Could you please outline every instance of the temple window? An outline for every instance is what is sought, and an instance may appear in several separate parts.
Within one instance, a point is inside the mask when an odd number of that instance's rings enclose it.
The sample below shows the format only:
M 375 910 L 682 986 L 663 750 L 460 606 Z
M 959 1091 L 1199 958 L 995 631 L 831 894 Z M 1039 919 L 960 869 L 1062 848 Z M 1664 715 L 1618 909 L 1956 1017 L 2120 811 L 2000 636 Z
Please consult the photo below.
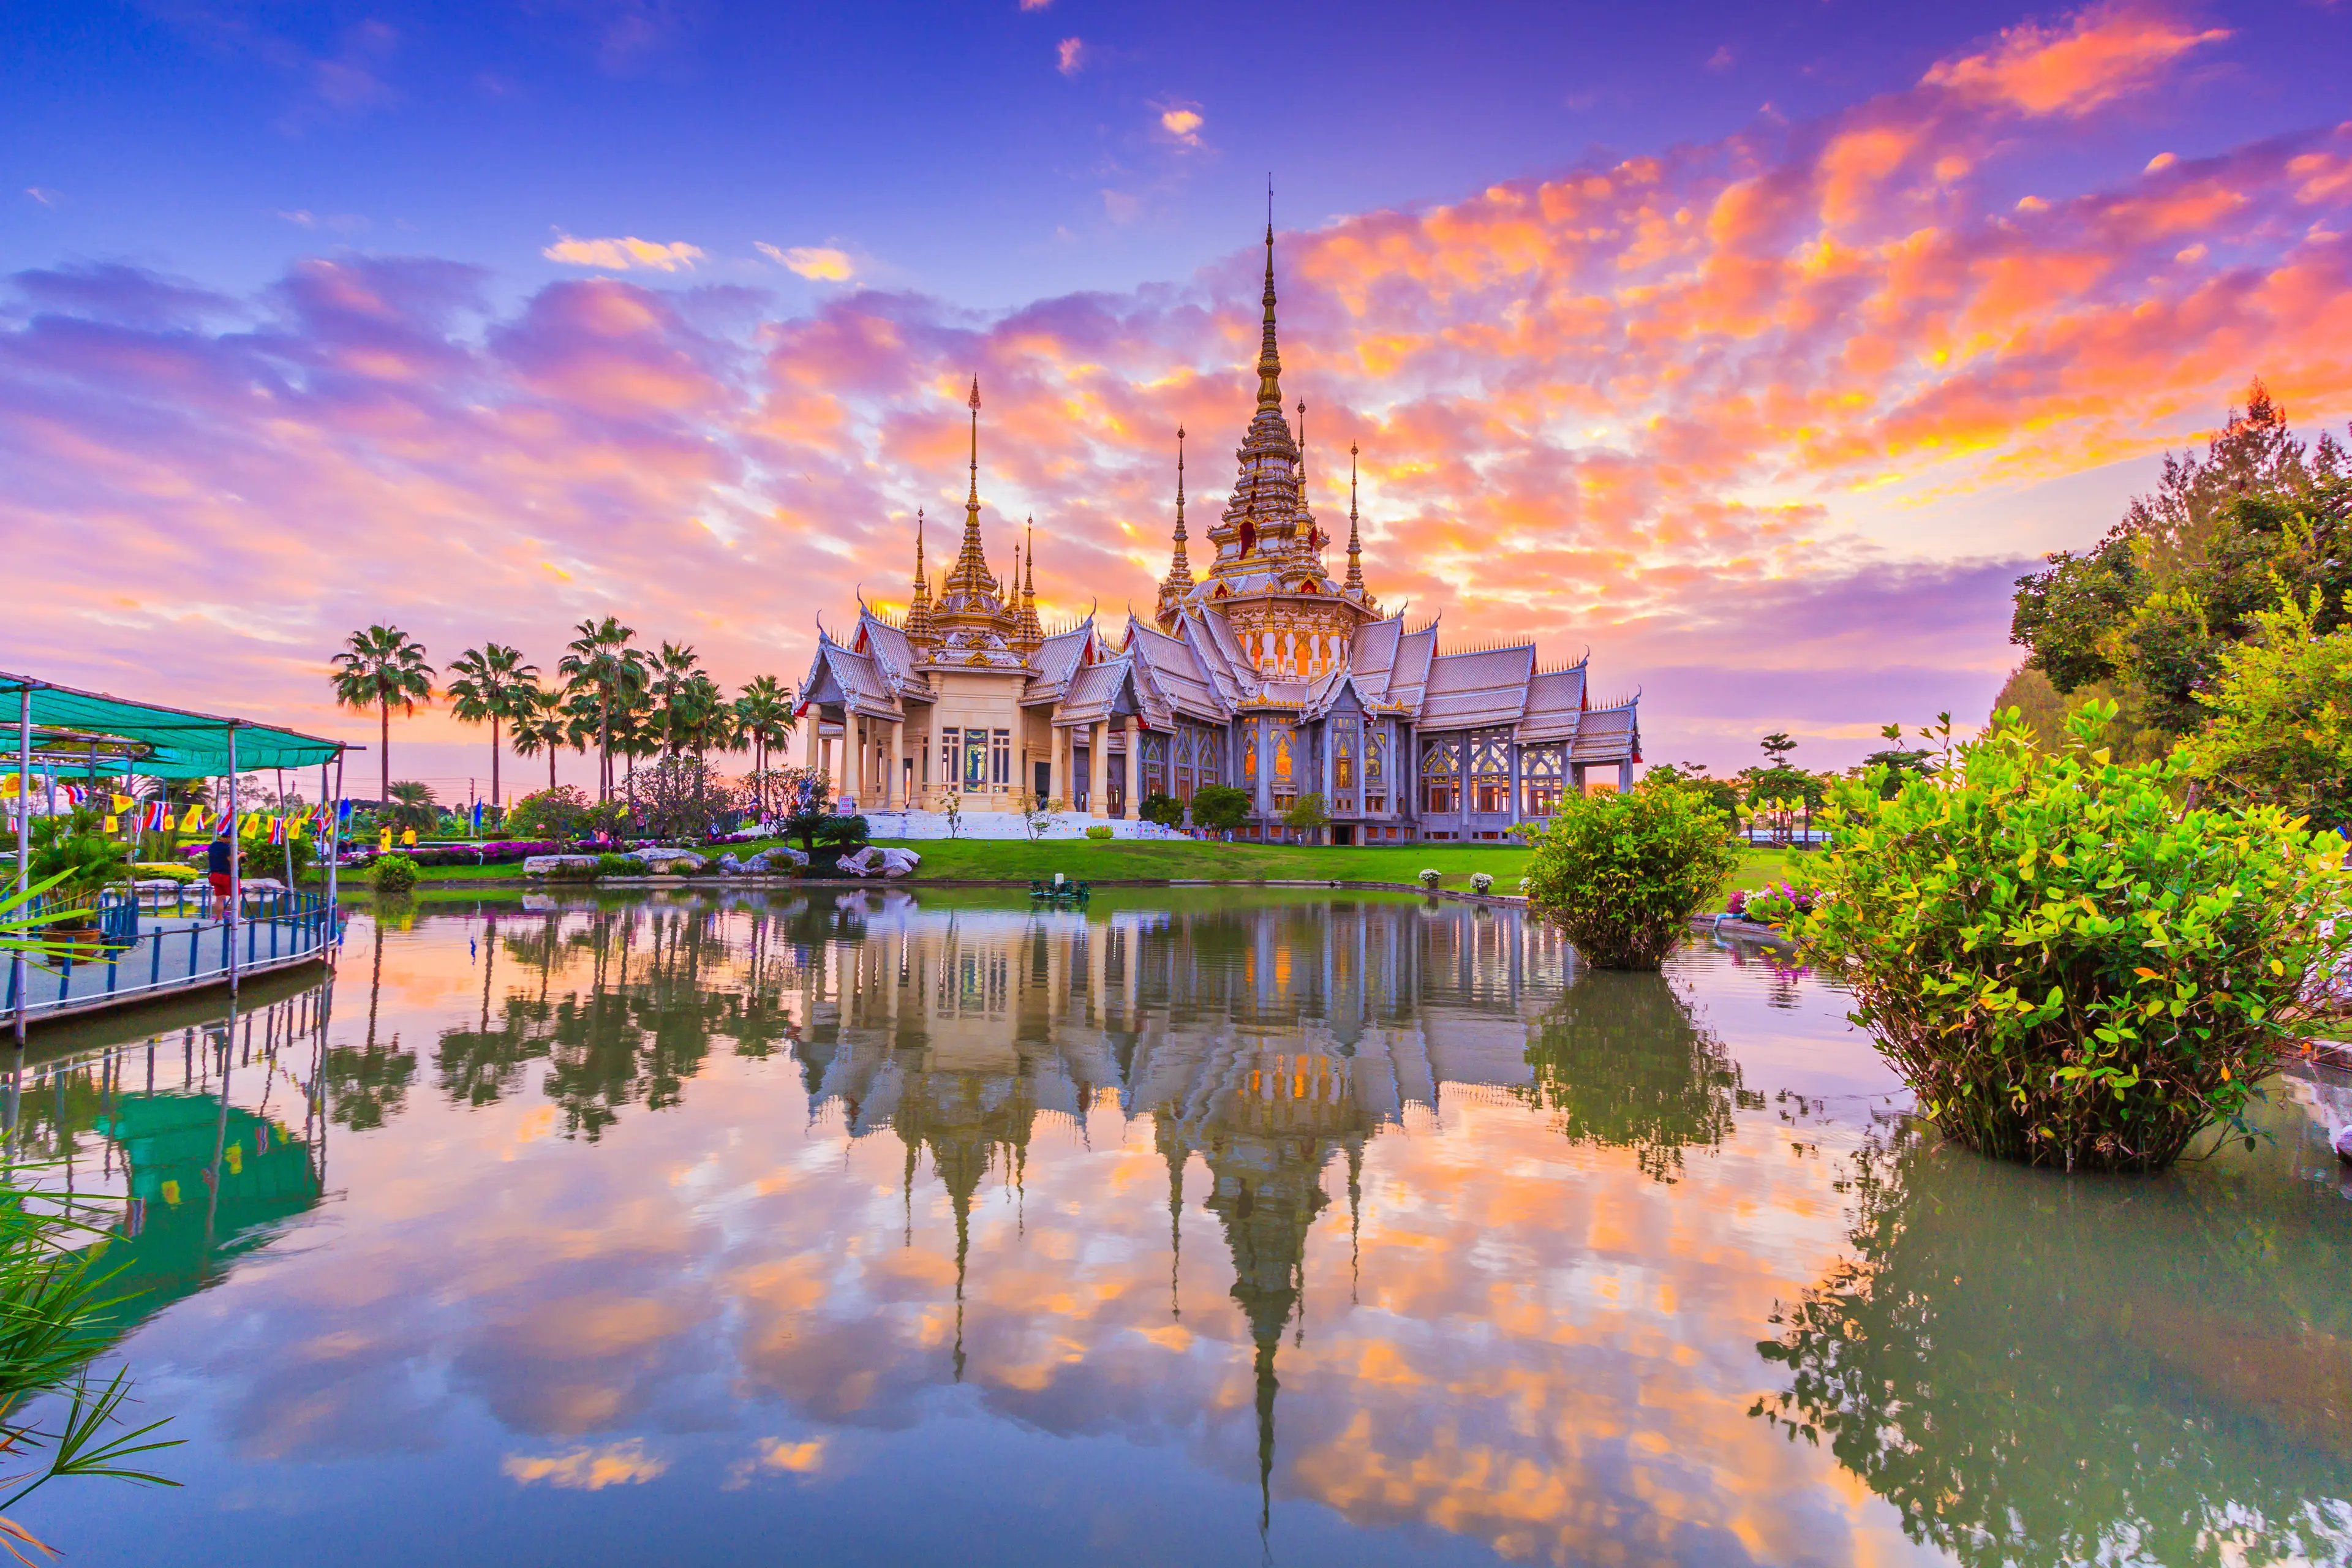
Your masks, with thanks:
M 1334 790 L 1352 792 L 1356 784 L 1356 764 L 1358 740 L 1356 724 L 1352 721 L 1339 725 L 1334 742 Z
M 940 764 L 939 776 L 943 784 L 952 786 L 961 775 L 961 731 L 957 728 L 944 728 L 940 731 Z
M 1474 732 L 1469 741 L 1471 787 L 1475 811 L 1484 814 L 1502 814 L 1510 811 L 1509 784 L 1509 746 L 1508 731 L 1496 730 Z
M 986 789 L 988 779 L 989 733 L 986 730 L 974 728 L 965 730 L 961 773 L 962 786 L 967 792 L 979 792 Z
M 992 731 L 991 758 L 991 782 L 999 786 L 1010 785 L 1012 775 L 1011 735 L 1008 730 L 999 729 Z
M 1453 815 L 1459 807 L 1462 762 L 1462 743 L 1459 737 L 1444 736 L 1424 740 L 1422 749 L 1423 811 L 1431 816 Z
M 1556 813 L 1560 800 L 1564 773 L 1560 746 L 1555 745 L 1533 745 L 1521 748 L 1521 817 L 1528 819 L 1545 819 Z

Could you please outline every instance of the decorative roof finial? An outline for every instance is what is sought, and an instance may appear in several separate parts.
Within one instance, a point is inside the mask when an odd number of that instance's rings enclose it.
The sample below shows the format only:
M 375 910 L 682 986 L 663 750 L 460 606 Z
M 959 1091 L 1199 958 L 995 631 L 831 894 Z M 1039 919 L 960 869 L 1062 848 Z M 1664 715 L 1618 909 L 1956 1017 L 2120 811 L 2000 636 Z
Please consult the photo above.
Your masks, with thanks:
M 1263 342 L 1257 368 L 1261 378 L 1258 398 L 1260 407 L 1281 408 L 1281 391 L 1279 385 L 1280 362 L 1276 341 L 1276 297 L 1274 278 L 1274 226 L 1272 219 L 1272 185 L 1270 174 L 1268 181 L 1268 220 L 1265 235 L 1266 258 L 1263 298 Z
M 919 506 L 915 569 L 908 608 L 903 628 L 911 640 L 926 640 L 931 636 L 933 630 L 928 574 L 924 558 L 924 510 Z
M 1360 542 L 1357 500 L 1358 482 L 1357 470 L 1358 445 L 1350 443 L 1350 536 L 1348 548 L 1349 566 L 1344 584 L 1345 591 L 1360 598 L 1364 590 L 1360 559 Z
M 970 464 L 971 486 L 967 505 L 976 511 L 978 506 L 976 484 L 977 460 L 977 415 L 982 405 L 978 377 L 975 373 L 968 405 L 971 412 L 971 457 Z

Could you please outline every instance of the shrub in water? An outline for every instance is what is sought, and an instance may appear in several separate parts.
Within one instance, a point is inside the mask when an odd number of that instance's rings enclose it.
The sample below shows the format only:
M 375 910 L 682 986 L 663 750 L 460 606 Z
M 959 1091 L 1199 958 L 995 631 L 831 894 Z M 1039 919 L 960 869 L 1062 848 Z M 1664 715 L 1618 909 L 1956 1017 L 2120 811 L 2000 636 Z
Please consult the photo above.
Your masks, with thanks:
M 1441 873 L 1433 868 L 1424 868 L 1417 874 L 1420 881 L 1425 888 L 1433 889 L 1437 888 L 1441 879 Z
M 1569 794 L 1551 820 L 1522 829 L 1533 847 L 1528 877 L 1530 901 L 1559 924 L 1584 960 L 1598 968 L 1654 970 L 1685 934 L 1690 915 L 1711 905 L 1738 860 L 1726 818 L 1706 794 L 1669 779 L 1645 780 L 1637 789 L 1592 795 Z
M 416 883 L 417 874 L 415 866 L 405 856 L 385 855 L 379 858 L 369 874 L 370 886 L 377 892 L 386 894 L 400 894 L 411 891 Z
M 1089 840 L 1107 841 L 1113 837 L 1113 830 L 1108 825 L 1089 825 L 1085 831 L 1086 836 Z
M 2347 939 L 2325 923 L 2352 898 L 2341 842 L 2273 805 L 2200 808 L 2182 805 L 2189 761 L 2181 755 L 2126 767 L 2097 743 L 2116 706 L 2094 701 L 2069 719 L 2081 750 L 2041 750 L 2013 708 L 1997 718 L 1995 734 L 1956 747 L 1942 724 L 1946 765 L 1881 800 L 1874 777 L 1841 783 L 1830 808 L 1834 838 L 1820 869 L 1825 901 L 1791 930 L 1843 971 L 1858 1003 L 1853 1020 L 1873 1033 L 1942 1132 L 1985 1154 L 2077 1169 L 2147 1169 L 2169 1164 L 2201 1131 L 2219 1125 L 2252 1139 L 2243 1116 L 2251 1093 L 2310 1014 L 2307 976 L 2339 963 Z

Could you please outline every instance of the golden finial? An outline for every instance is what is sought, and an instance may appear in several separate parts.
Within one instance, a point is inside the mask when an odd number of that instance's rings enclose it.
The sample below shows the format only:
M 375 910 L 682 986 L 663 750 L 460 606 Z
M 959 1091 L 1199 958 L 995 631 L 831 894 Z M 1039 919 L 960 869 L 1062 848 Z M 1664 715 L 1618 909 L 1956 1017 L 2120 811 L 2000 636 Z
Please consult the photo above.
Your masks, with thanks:
M 1276 297 L 1274 278 L 1274 251 L 1275 235 L 1272 218 L 1272 187 L 1269 174 L 1268 190 L 1268 220 L 1265 234 L 1266 257 L 1263 297 L 1263 340 L 1258 369 L 1261 379 L 1258 399 L 1260 407 L 1281 408 L 1281 393 L 1279 385 L 1280 361 L 1276 342 Z
M 1360 563 L 1360 542 L 1358 511 L 1358 485 L 1357 460 L 1360 449 L 1354 442 L 1350 444 L 1350 537 L 1349 544 L 1349 566 L 1344 585 L 1346 590 L 1360 596 L 1364 588 Z

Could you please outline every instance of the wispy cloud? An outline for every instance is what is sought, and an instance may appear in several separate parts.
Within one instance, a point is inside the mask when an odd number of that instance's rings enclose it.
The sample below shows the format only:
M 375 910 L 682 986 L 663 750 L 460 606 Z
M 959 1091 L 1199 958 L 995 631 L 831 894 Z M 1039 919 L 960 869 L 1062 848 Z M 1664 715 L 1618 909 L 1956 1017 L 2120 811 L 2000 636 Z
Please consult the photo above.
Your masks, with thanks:
M 1066 77 L 1075 76 L 1084 66 L 1086 56 L 1086 47 L 1078 37 L 1072 37 L 1061 39 L 1056 47 L 1058 71 Z
M 578 238 L 560 231 L 557 241 L 542 249 L 542 257 L 562 264 L 615 271 L 643 269 L 673 272 L 691 268 L 706 255 L 699 247 L 683 241 L 658 243 L 630 237 L 609 238 Z
M 782 248 L 764 242 L 755 242 L 755 248 L 773 261 L 804 279 L 822 281 L 846 281 L 855 277 L 856 269 L 853 260 L 845 251 L 834 247 L 796 247 Z
M 61 193 L 37 185 L 25 187 L 24 195 L 45 207 L 57 208 L 62 200 Z

